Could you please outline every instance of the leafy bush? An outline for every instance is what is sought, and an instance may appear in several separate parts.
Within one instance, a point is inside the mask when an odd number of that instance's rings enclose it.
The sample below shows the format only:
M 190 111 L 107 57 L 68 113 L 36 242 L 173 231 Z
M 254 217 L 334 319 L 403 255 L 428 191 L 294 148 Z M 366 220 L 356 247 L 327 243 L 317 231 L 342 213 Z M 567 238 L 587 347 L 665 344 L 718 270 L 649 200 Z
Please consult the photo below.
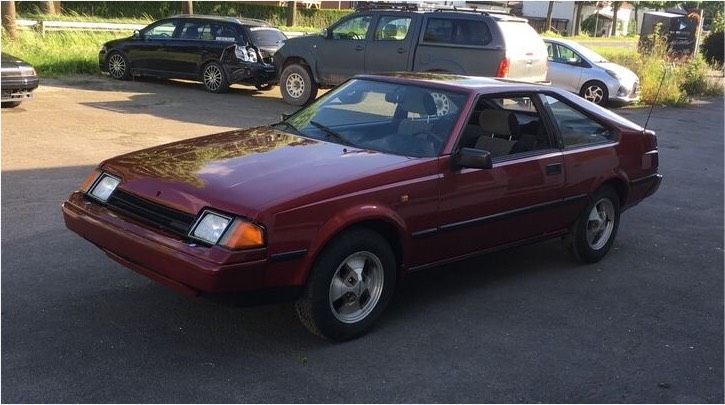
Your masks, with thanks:
M 701 49 L 707 61 L 714 64 L 723 65 L 724 58 L 725 38 L 725 33 L 721 31 L 719 32 L 712 32 L 705 38 L 702 44 Z

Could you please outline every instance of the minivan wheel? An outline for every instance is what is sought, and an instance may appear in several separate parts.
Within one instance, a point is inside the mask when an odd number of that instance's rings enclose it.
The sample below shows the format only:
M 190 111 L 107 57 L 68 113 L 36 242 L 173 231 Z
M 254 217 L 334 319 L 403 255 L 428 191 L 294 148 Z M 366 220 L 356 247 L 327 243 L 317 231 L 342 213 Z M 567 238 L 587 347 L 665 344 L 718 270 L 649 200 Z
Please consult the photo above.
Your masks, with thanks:
M 319 336 L 338 341 L 348 340 L 361 335 L 370 329 L 382 313 L 392 297 L 396 279 L 396 259 L 391 247 L 382 236 L 371 230 L 361 228 L 350 230 L 336 237 L 319 255 L 313 267 L 304 293 L 294 306 L 300 320 L 310 332 Z
M 618 193 L 610 187 L 606 186 L 599 189 L 592 197 L 591 202 L 582 213 L 572 229 L 571 233 L 566 239 L 570 253 L 577 259 L 586 263 L 594 263 L 600 261 L 607 253 L 613 244 L 618 228 L 620 217 L 620 201 Z
M 607 88 L 603 83 L 596 81 L 591 81 L 584 84 L 580 92 L 580 96 L 593 103 L 603 106 L 608 102 L 608 92 Z
M 286 103 L 299 106 L 305 105 L 316 98 L 318 88 L 317 83 L 315 83 L 309 70 L 304 66 L 297 64 L 291 64 L 283 69 L 280 79 L 280 90 L 283 98 Z
M 130 77 L 130 68 L 128 60 L 124 55 L 117 51 L 113 51 L 106 59 L 106 69 L 111 77 L 118 80 L 128 80 Z
M 226 75 L 221 65 L 216 62 L 211 62 L 204 66 L 202 73 L 202 81 L 207 91 L 214 93 L 221 93 L 226 92 L 229 88 L 229 84 L 227 80 Z

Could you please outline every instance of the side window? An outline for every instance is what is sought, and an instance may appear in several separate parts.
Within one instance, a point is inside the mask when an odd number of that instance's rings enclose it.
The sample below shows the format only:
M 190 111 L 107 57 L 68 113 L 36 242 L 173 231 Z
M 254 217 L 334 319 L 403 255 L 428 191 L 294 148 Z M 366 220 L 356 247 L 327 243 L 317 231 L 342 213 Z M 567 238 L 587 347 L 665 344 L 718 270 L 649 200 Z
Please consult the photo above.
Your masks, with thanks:
M 372 17 L 370 16 L 360 16 L 348 20 L 333 28 L 332 33 L 332 39 L 357 40 L 365 40 Z
M 565 147 L 573 147 L 585 145 L 612 141 L 616 139 L 616 134 L 567 104 L 556 98 L 547 95 L 542 97 L 547 107 L 550 111 L 557 125 Z
M 177 21 L 171 21 L 162 23 L 152 27 L 146 31 L 144 33 L 145 38 L 152 39 L 167 39 L 172 38 L 175 30 L 178 23 Z
M 547 49 L 548 59 L 549 61 L 553 61 L 555 59 L 554 52 L 554 45 L 550 43 L 546 43 Z
M 558 52 L 558 56 L 554 61 L 565 63 L 581 63 L 581 58 L 574 51 L 567 47 L 560 45 L 556 45 Z
M 381 16 L 378 22 L 374 37 L 375 41 L 401 41 L 405 39 L 407 35 L 411 21 L 411 17 Z
M 201 24 L 194 22 L 185 22 L 181 28 L 178 38 L 188 40 L 196 40 L 200 39 Z
M 480 20 L 430 18 L 427 22 L 424 34 L 424 41 L 431 43 L 440 43 L 460 45 L 482 46 L 490 43 L 492 38 L 490 31 L 486 23 Z
M 506 156 L 552 149 L 552 144 L 549 134 L 535 103 L 531 96 L 515 95 L 517 96 L 493 97 L 482 97 L 478 102 L 471 118 L 462 135 L 461 146 L 485 150 L 491 153 L 492 158 L 498 158 Z

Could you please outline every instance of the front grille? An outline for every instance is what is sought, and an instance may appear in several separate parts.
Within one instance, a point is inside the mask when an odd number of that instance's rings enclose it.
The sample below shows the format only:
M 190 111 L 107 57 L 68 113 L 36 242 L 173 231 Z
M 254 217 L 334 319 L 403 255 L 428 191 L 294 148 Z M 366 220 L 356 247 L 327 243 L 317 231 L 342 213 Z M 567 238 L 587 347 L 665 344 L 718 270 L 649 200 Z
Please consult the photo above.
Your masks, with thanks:
M 107 201 L 107 205 L 143 222 L 185 237 L 196 219 L 194 215 L 181 212 L 161 205 L 135 196 L 122 190 L 116 189 Z

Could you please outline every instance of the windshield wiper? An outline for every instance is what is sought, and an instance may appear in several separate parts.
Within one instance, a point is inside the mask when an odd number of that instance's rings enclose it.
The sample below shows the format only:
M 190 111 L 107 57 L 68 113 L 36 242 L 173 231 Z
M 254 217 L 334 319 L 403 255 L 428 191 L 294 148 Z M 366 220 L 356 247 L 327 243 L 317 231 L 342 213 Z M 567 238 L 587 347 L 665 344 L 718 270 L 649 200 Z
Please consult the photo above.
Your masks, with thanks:
M 351 142 L 342 136 L 342 135 L 328 127 L 315 121 L 310 121 L 309 123 L 325 132 L 329 138 L 333 138 L 337 140 L 341 143 L 350 146 L 352 146 Z

